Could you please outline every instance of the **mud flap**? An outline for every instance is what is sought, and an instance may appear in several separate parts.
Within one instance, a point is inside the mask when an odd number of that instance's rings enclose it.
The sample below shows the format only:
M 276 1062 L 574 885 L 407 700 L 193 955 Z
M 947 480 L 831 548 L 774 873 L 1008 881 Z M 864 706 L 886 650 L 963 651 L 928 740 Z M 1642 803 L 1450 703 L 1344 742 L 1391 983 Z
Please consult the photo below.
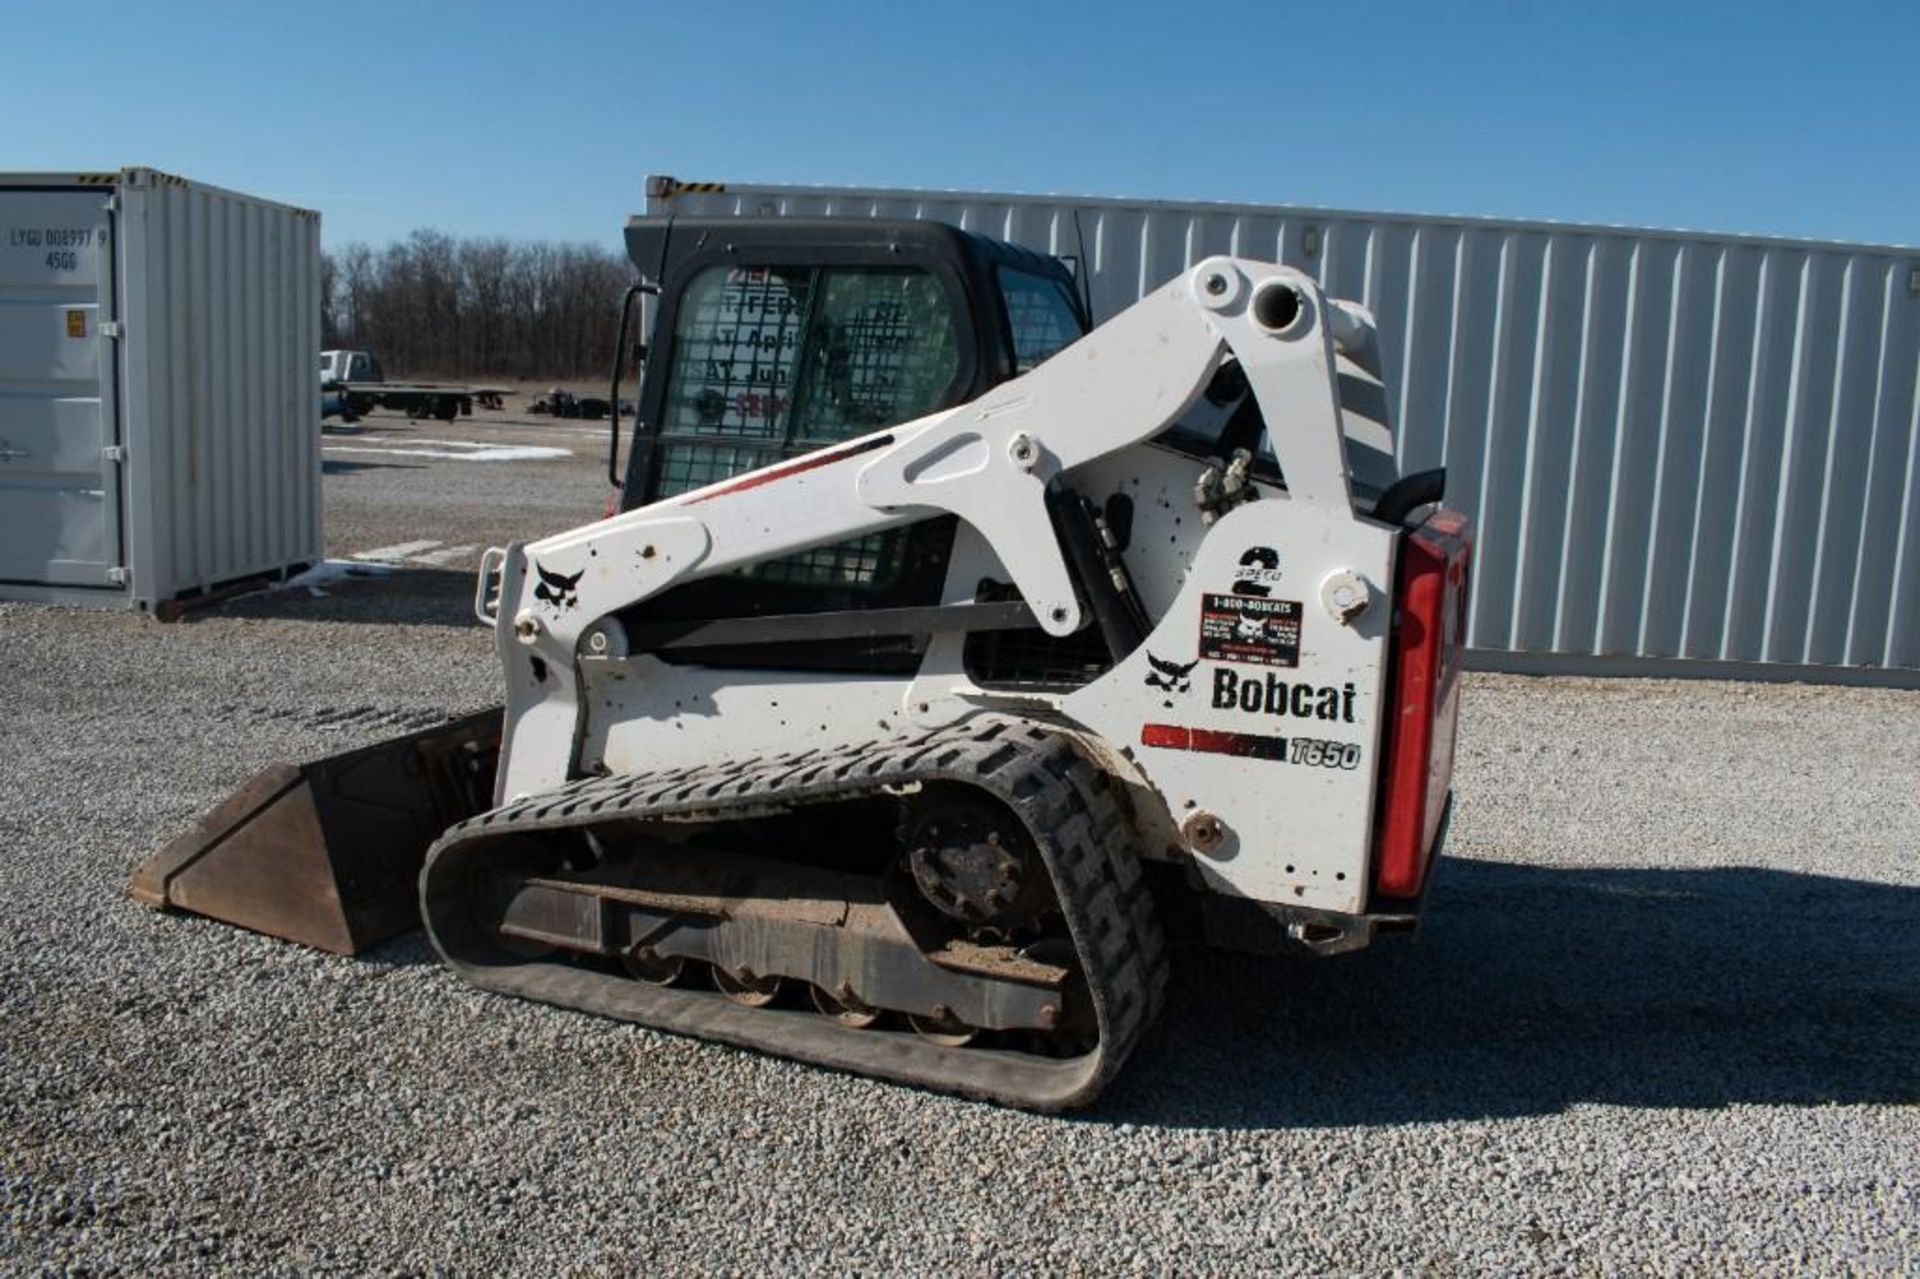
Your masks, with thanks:
M 446 828 L 489 807 L 499 750 L 502 713 L 495 709 L 388 741 L 299 765 L 280 763 L 261 771 L 135 871 L 128 894 L 149 907 L 190 912 L 338 954 L 354 954 L 420 925 L 416 884 L 426 849 Z

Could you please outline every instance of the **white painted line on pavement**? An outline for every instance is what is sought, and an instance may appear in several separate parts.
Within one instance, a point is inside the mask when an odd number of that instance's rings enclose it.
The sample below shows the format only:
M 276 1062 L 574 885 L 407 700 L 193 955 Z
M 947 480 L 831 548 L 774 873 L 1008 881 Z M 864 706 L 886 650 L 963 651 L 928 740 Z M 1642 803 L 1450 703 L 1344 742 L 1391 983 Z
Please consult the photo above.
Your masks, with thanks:
M 409 562 L 427 565 L 441 566 L 474 556 L 480 549 L 478 545 L 459 545 L 435 551 L 409 556 Z
M 387 563 L 397 562 L 444 545 L 440 540 L 423 540 L 392 545 L 352 554 L 353 560 Z
M 486 462 L 558 459 L 572 456 L 572 450 L 549 446 L 482 445 L 454 441 L 437 442 L 466 448 L 472 451 L 455 451 L 451 449 L 400 448 L 328 445 L 323 447 L 323 452 L 416 457 Z

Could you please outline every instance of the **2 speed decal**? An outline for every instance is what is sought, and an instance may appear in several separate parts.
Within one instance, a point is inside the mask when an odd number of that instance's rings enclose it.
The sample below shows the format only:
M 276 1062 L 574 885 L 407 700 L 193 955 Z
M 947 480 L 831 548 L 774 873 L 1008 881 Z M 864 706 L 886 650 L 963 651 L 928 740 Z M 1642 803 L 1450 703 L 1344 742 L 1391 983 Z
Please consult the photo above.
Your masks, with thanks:
M 1279 555 L 1275 549 L 1263 545 L 1247 548 L 1240 556 L 1234 573 L 1232 590 L 1234 594 L 1263 598 L 1268 597 L 1281 578 Z

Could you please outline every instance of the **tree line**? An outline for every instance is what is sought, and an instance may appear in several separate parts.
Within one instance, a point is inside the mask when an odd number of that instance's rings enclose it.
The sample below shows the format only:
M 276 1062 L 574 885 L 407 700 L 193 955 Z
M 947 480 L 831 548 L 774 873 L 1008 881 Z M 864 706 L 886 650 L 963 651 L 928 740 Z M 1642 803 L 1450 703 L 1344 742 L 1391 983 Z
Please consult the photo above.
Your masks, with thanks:
M 633 277 L 627 258 L 591 244 L 452 237 L 433 230 L 417 230 L 404 240 L 379 248 L 357 243 L 321 256 L 322 349 L 365 349 L 379 358 L 388 377 L 539 380 L 605 375 L 610 366 L 620 298 Z

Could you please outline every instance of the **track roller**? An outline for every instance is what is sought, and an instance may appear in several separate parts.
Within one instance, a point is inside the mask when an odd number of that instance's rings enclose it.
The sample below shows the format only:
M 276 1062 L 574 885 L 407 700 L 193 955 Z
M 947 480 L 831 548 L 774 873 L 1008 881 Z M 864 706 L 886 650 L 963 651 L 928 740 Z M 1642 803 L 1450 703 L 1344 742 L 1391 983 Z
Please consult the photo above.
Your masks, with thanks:
M 841 1025 L 857 1029 L 869 1028 L 878 1022 L 883 1014 L 858 1000 L 853 994 L 850 987 L 843 986 L 837 996 L 818 986 L 812 986 L 811 991 L 812 1002 L 820 1013 Z
M 909 1015 L 907 1019 L 909 1024 L 918 1035 L 932 1043 L 948 1048 L 959 1048 L 972 1044 L 979 1034 L 978 1029 L 967 1025 L 944 1008 L 937 1008 L 931 1015 Z
M 685 979 L 688 964 L 683 957 L 662 955 L 650 948 L 638 947 L 629 950 L 622 958 L 622 966 L 629 975 L 648 984 L 666 987 L 678 985 Z
M 714 986 L 730 1001 L 746 1008 L 763 1008 L 769 1006 L 778 998 L 782 988 L 782 979 L 776 975 L 760 975 L 744 969 L 736 973 L 715 965 L 712 971 Z

